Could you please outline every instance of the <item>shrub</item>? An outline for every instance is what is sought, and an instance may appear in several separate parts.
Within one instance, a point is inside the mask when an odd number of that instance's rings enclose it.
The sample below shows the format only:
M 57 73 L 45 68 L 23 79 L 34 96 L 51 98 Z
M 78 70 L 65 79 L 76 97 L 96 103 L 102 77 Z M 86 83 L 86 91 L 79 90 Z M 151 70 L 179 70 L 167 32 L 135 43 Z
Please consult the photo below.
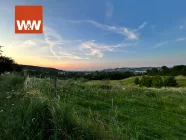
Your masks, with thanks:
M 166 87 L 176 87 L 178 85 L 176 79 L 172 76 L 165 78 L 163 85 Z
M 175 78 L 171 76 L 169 77 L 165 77 L 163 81 L 162 78 L 159 76 L 152 76 L 154 77 L 147 76 L 143 76 L 141 80 L 140 81 L 137 77 L 134 81 L 135 84 L 139 84 L 140 86 L 151 87 L 161 88 L 162 86 L 169 87 L 176 87 L 178 85 L 176 80 Z
M 151 87 L 152 85 L 152 78 L 147 76 L 143 76 L 141 80 L 140 81 L 140 86 Z
M 134 83 L 137 85 L 139 85 L 140 81 L 138 77 L 137 77 L 134 79 Z
M 154 87 L 159 88 L 163 86 L 163 82 L 161 77 L 160 76 L 156 76 L 152 78 L 152 87 Z

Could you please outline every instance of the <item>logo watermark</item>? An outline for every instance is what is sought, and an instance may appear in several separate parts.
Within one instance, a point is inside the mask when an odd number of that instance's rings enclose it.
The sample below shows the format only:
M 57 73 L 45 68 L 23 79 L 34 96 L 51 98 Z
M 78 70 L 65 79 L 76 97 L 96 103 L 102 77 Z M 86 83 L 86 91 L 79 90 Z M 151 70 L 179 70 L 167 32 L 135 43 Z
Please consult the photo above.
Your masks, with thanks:
M 43 7 L 41 6 L 15 6 L 15 33 L 32 33 L 30 34 L 37 33 L 43 33 Z

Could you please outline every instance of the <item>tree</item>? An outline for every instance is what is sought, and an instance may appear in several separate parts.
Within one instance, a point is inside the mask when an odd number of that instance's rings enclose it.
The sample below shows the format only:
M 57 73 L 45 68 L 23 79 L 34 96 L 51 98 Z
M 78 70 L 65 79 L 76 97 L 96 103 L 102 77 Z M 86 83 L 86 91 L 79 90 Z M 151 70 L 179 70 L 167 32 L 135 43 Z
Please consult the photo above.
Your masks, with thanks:
M 134 83 L 137 85 L 139 85 L 140 81 L 138 77 L 137 77 L 134 79 Z
M 2 53 L 1 47 L 2 49 L 2 47 L 1 45 L 0 48 L 0 57 Z
M 168 76 L 170 77 L 165 78 L 163 85 L 167 87 L 176 87 L 178 85 L 176 79 L 172 76 Z
M 21 67 L 17 64 L 16 64 L 14 60 L 8 57 L 2 55 L 2 49 L 1 51 L 2 46 L 0 46 L 0 74 L 5 72 L 8 71 L 21 71 Z
M 146 74 L 147 72 L 147 75 L 151 76 L 158 75 L 159 74 L 159 70 L 156 68 L 152 68 L 151 70 L 147 70 Z
M 151 87 L 152 85 L 152 78 L 148 76 L 143 76 L 141 80 L 140 81 L 140 86 Z
M 165 75 L 163 76 L 168 75 L 170 74 L 170 69 L 166 66 L 162 66 L 160 71 L 160 75 Z
M 186 66 L 183 71 L 183 75 L 186 76 Z
M 163 86 L 163 82 L 161 77 L 160 76 L 156 76 L 152 78 L 152 87 L 154 87 L 159 88 Z
M 184 74 L 184 70 L 186 66 L 182 65 L 176 65 L 178 66 L 174 66 L 171 70 L 171 76 L 182 75 Z

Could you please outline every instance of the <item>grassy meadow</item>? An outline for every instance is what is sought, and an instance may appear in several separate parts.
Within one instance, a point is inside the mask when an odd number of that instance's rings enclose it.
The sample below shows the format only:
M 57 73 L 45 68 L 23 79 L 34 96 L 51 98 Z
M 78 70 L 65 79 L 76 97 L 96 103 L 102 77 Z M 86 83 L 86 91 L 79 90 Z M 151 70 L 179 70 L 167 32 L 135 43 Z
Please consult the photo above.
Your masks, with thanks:
M 178 87 L 174 88 L 151 88 L 139 87 L 134 84 L 134 77 L 121 80 L 105 80 L 99 81 L 73 80 L 57 80 L 57 97 L 54 98 L 54 84 L 53 79 L 47 78 L 39 79 L 41 78 L 28 77 L 24 82 L 24 78 L 19 75 L 4 75 L 0 77 L 0 140 L 25 139 L 29 140 L 48 139 L 54 140 L 61 139 L 68 139 L 72 140 L 77 139 L 82 139 L 93 140 L 102 139 L 106 140 L 113 139 L 123 140 L 134 139 L 150 140 L 155 139 L 164 139 L 166 140 L 177 139 L 186 140 L 186 77 L 181 76 L 177 76 Z

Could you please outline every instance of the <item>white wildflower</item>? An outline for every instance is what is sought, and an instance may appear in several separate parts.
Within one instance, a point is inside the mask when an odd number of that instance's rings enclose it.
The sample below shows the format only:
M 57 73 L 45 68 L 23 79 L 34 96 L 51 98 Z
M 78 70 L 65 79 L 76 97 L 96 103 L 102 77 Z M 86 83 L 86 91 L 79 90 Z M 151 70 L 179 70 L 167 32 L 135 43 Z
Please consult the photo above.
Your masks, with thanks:
M 14 104 L 10 104 L 13 106 L 14 106 Z
M 36 118 L 32 118 L 32 123 L 35 119 Z
M 11 96 L 7 96 L 7 99 L 11 98 Z
M 1 110 L 0 113 L 4 111 L 2 110 Z

